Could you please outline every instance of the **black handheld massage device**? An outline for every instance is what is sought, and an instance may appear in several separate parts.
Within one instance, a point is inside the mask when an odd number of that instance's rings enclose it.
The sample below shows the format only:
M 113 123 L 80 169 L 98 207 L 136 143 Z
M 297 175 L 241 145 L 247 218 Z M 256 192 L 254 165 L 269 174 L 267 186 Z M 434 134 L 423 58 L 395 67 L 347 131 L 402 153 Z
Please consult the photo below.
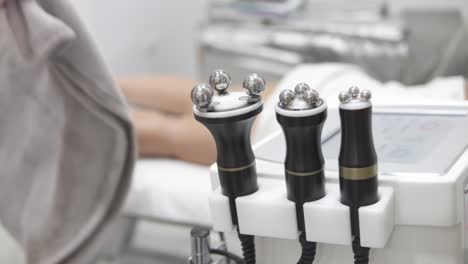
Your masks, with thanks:
M 258 187 L 254 153 L 251 146 L 251 130 L 255 117 L 264 109 L 261 94 L 266 86 L 264 79 L 255 74 L 249 75 L 245 80 L 243 84 L 245 92 L 227 92 L 232 78 L 222 70 L 217 70 L 210 77 L 210 85 L 202 84 L 194 87 L 191 94 L 194 105 L 194 110 L 195 119 L 207 127 L 216 141 L 217 153 L 217 162 L 220 184 L 223 194 L 229 198 L 232 221 L 237 226 L 238 221 L 235 198 L 251 194 L 257 191 Z M 241 241 L 246 264 L 253 264 L 256 260 L 255 254 L 254 237 L 249 235 L 238 234 Z M 218 92 L 215 96 L 213 89 Z
M 358 87 L 351 87 L 347 92 L 343 92 L 339 94 L 340 106 L 339 108 L 341 124 L 341 144 L 339 158 L 339 178 L 340 184 L 341 202 L 350 207 L 351 224 L 353 239 L 353 251 L 355 264 L 365 264 L 369 263 L 369 255 L 370 249 L 361 246 L 359 220 L 359 208 L 363 206 L 367 206 L 378 202 L 379 198 L 378 191 L 378 182 L 377 157 L 374 145 L 372 130 L 372 115 L 371 92 L 367 90 L 360 92 Z
M 285 173 L 287 189 L 287 198 L 296 203 L 296 212 L 298 228 L 301 233 L 299 238 L 302 248 L 302 254 L 297 264 L 311 264 L 315 258 L 316 248 L 316 242 L 307 242 L 304 220 L 304 214 L 303 207 L 304 203 L 314 201 L 323 198 L 325 194 L 324 160 L 321 145 L 321 136 L 324 123 L 327 117 L 327 106 L 324 100 L 321 99 L 316 91 L 310 88 L 307 84 L 301 83 L 296 86 L 294 91 L 288 89 L 281 92 L 279 98 L 279 102 L 276 107 L 276 117 L 284 132 L 287 147 L 285 163 Z

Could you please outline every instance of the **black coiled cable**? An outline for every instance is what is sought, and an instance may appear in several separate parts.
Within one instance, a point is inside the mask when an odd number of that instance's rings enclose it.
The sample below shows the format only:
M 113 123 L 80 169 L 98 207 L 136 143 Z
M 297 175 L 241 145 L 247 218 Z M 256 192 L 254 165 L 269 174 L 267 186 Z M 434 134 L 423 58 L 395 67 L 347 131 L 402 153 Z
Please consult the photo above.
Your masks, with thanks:
M 354 237 L 352 243 L 352 248 L 354 255 L 354 263 L 357 264 L 368 264 L 369 262 L 370 248 L 364 247 L 361 246 L 360 236 L 359 217 L 359 209 L 356 207 L 351 207 L 351 218 L 352 232 Z
M 255 246 L 254 236 L 241 234 L 238 228 L 238 234 L 240 241 L 244 259 L 246 264 L 254 264 L 256 263 L 256 259 Z
M 297 264 L 312 264 L 315 258 L 316 253 L 316 249 L 317 243 L 313 242 L 310 242 L 306 240 L 306 235 L 303 231 L 299 237 L 299 241 L 302 247 L 302 253 L 300 258 Z
M 357 264 L 368 264 L 369 262 L 370 248 L 364 247 L 361 246 L 360 239 L 358 236 L 355 236 L 352 243 L 352 247 L 354 255 L 354 263 Z

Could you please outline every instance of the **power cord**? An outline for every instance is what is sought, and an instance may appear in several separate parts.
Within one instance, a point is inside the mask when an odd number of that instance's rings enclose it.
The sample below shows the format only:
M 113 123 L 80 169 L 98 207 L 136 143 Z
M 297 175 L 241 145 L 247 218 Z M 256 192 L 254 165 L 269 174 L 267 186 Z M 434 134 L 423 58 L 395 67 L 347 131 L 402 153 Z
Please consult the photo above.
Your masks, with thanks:
M 297 264 L 308 264 L 313 263 L 314 259 L 315 259 L 317 243 L 315 242 L 310 242 L 306 240 L 306 235 L 303 231 L 299 237 L 299 241 L 302 247 L 302 251 L 301 256 Z
M 246 264 L 255 264 L 256 262 L 256 258 L 255 245 L 254 236 L 241 234 L 238 229 L 238 236 L 241 242 L 241 246 L 245 263 Z

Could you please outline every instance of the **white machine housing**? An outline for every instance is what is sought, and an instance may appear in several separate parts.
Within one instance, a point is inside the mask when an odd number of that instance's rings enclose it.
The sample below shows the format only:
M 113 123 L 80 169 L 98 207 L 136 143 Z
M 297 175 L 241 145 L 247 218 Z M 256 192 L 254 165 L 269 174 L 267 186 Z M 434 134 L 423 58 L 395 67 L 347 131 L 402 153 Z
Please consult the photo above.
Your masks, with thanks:
M 379 163 L 379 186 L 380 202 L 360 209 L 361 243 L 372 248 L 370 263 L 389 264 L 393 263 L 422 264 L 465 264 L 465 250 L 468 239 L 465 230 L 465 223 L 468 218 L 466 187 L 468 172 L 468 103 L 446 104 L 441 103 L 428 105 L 374 105 L 374 136 Z M 278 131 L 255 146 L 260 187 L 258 193 L 236 199 L 240 232 L 257 236 L 257 247 L 258 263 L 294 263 L 299 255 L 297 224 L 294 203 L 287 200 L 284 173 L 285 142 L 282 132 Z M 326 186 L 327 194 L 322 200 L 304 204 L 307 239 L 319 243 L 315 264 L 333 264 L 352 263 L 351 238 L 349 208 L 339 203 L 338 164 L 338 155 L 340 139 L 339 117 L 337 108 L 331 108 L 323 132 L 322 138 L 327 181 Z M 227 198 L 220 194 L 216 166 L 211 167 L 214 192 L 209 200 L 215 230 L 230 233 L 235 229 L 231 221 Z

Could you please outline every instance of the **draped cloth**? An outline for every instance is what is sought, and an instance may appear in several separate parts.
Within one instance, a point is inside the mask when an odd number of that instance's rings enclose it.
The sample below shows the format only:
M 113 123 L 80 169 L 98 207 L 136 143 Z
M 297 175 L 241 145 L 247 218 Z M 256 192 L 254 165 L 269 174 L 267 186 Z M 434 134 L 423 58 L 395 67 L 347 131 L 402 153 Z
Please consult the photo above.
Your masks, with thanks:
M 117 213 L 128 189 L 136 153 L 133 131 L 126 102 L 106 68 L 89 36 L 68 0 L 9 0 L 4 8 L 0 9 L 0 219 L 2 225 L 17 241 L 25 251 L 28 263 L 84 263 L 83 258 L 92 248 L 95 240 Z

